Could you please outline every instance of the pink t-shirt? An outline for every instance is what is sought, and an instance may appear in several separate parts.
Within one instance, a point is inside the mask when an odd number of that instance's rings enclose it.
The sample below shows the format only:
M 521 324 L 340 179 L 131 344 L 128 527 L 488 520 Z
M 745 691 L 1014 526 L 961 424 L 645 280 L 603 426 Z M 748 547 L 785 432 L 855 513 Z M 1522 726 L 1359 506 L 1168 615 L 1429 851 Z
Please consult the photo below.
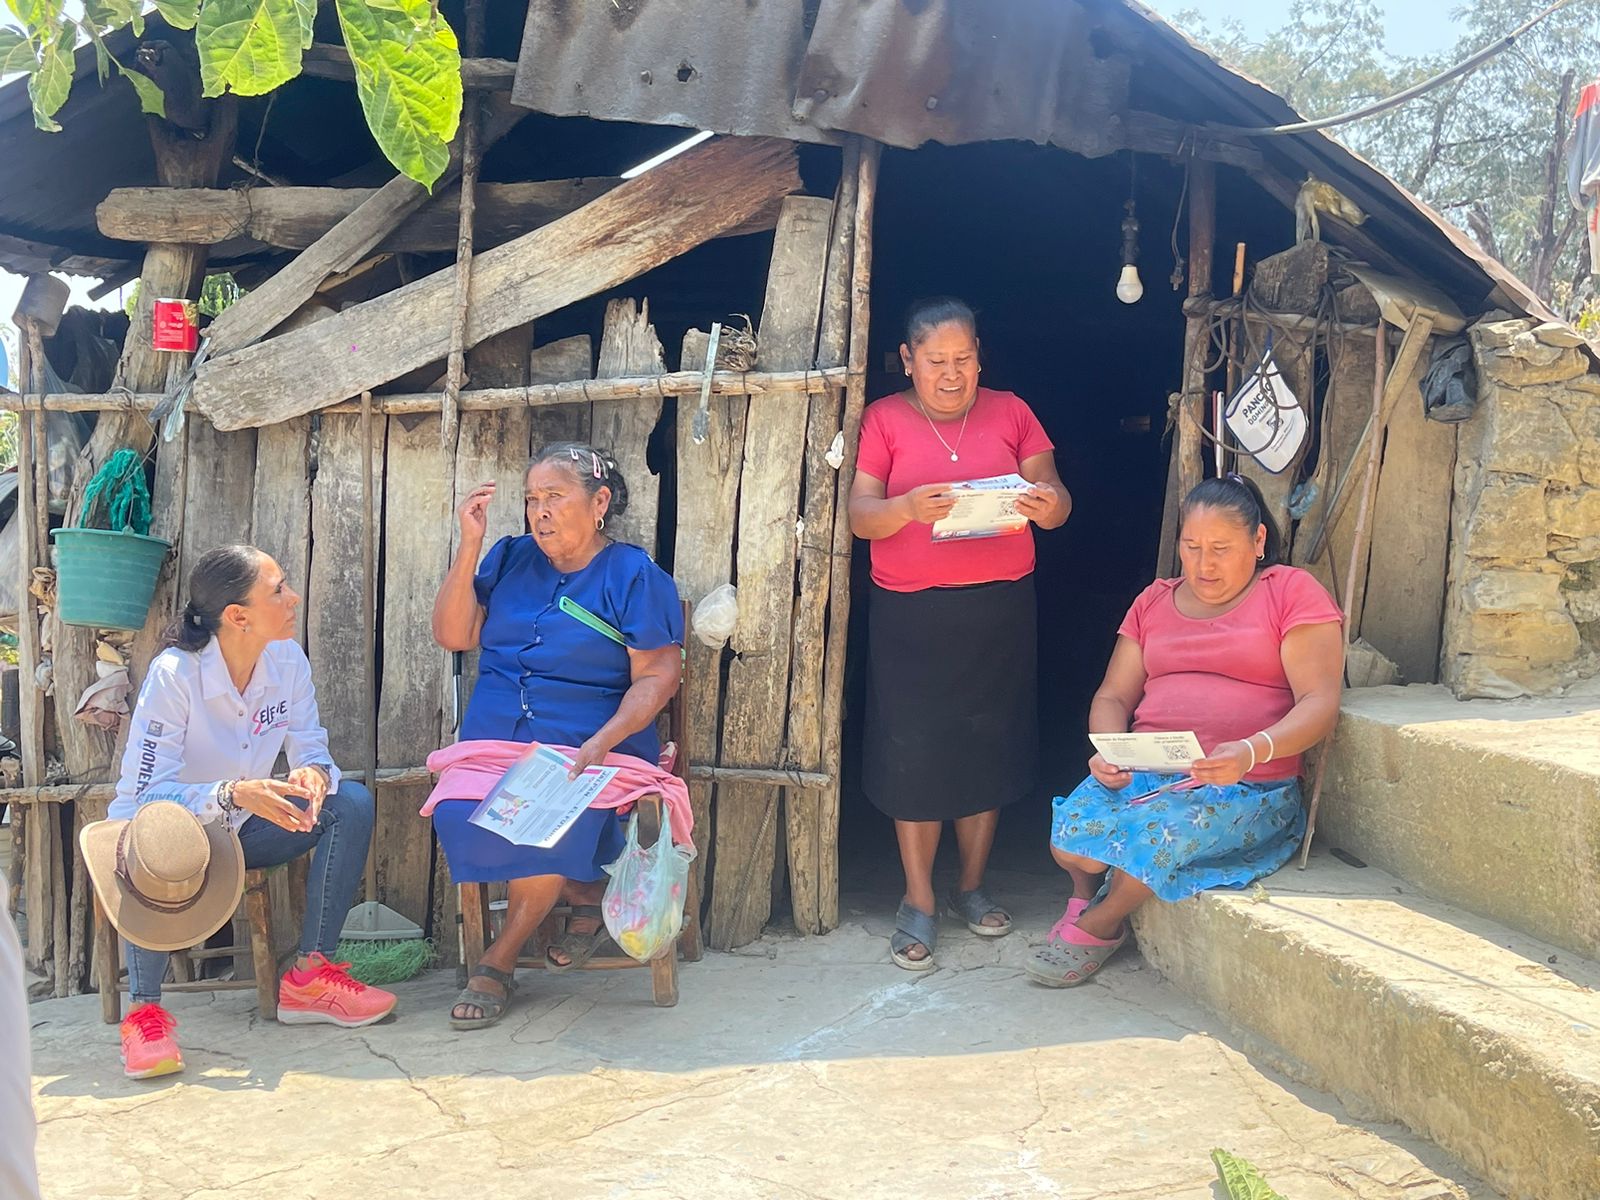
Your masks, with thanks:
M 1117 632 L 1139 643 L 1148 680 L 1134 717 L 1133 732 L 1194 731 L 1208 754 L 1224 741 L 1241 740 L 1274 724 L 1291 710 L 1295 701 L 1282 663 L 1281 648 L 1286 633 L 1300 625 L 1341 622 L 1340 610 L 1321 584 L 1304 569 L 1280 565 L 1263 570 L 1243 602 L 1229 612 L 1213 618 L 1189 618 L 1177 610 L 1174 594 L 1182 579 L 1157 580 L 1136 599 Z M 1300 772 L 1301 755 L 1289 755 L 1260 766 L 1246 777 L 1253 781 L 1287 779 Z
M 886 497 L 893 498 L 924 485 L 978 479 L 1019 472 L 1022 460 L 1055 449 L 1030 407 L 1014 394 L 979 387 L 963 435 L 960 421 L 939 423 L 937 436 L 923 413 L 900 393 L 877 400 L 863 413 L 857 469 L 886 483 Z M 1018 534 L 990 538 L 933 543 L 930 525 L 912 521 L 894 535 L 871 542 L 872 579 L 884 589 L 901 592 L 1021 579 L 1033 570 L 1035 559 L 1031 524 Z M 938 435 L 959 451 L 959 461 L 954 463 Z

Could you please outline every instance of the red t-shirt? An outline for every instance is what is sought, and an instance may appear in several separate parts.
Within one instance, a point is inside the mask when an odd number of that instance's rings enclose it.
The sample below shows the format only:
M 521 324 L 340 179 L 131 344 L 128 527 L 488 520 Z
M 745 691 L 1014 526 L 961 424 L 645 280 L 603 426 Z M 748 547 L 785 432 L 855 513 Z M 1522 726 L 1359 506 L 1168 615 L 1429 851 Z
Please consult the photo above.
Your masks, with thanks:
M 1194 731 L 1207 754 L 1223 742 L 1243 739 L 1280 721 L 1296 703 L 1280 657 L 1282 643 L 1289 630 L 1302 625 L 1341 622 L 1340 610 L 1322 585 L 1306 570 L 1280 565 L 1263 570 L 1243 602 L 1229 612 L 1213 618 L 1189 618 L 1177 610 L 1174 593 L 1182 579 L 1157 580 L 1135 600 L 1118 632 L 1140 644 L 1147 677 L 1143 696 L 1134 715 L 1133 732 Z M 1299 773 L 1300 754 L 1274 759 L 1246 775 L 1251 782 L 1287 779 Z
M 1019 472 L 1022 460 L 1055 449 L 1030 407 L 1014 394 L 979 387 L 963 435 L 960 421 L 938 423 L 938 433 L 954 448 L 959 444 L 959 461 L 955 463 L 921 411 L 899 393 L 876 401 L 866 409 L 861 426 L 857 470 L 884 481 L 889 499 L 920 486 L 992 477 Z M 1035 560 L 1031 523 L 1021 533 L 998 537 L 933 543 L 931 526 L 913 521 L 892 536 L 871 541 L 872 580 L 885 589 L 902 592 L 1020 579 L 1032 572 Z

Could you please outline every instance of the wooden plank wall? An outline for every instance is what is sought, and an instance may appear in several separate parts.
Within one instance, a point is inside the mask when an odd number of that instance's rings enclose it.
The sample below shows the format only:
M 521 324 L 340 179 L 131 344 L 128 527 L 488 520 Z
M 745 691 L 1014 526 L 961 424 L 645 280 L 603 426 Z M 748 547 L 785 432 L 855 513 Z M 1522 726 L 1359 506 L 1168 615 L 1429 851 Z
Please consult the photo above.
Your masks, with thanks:
M 628 487 L 629 501 L 625 515 L 608 520 L 607 533 L 616 540 L 634 543 L 656 557 L 659 507 L 659 478 L 648 471 L 647 446 L 662 411 L 660 398 L 623 401 L 596 401 L 592 407 L 592 444 L 613 454 Z M 627 298 L 610 301 L 606 309 L 597 370 L 600 378 L 657 375 L 665 372 L 663 349 L 649 318 L 649 300 L 638 303 Z
M 450 655 L 432 642 L 431 617 L 436 590 L 448 567 L 453 525 L 454 462 L 441 443 L 440 418 L 432 414 L 389 418 L 383 477 L 383 572 L 381 596 L 382 673 L 379 687 L 378 766 L 402 768 L 419 765 L 428 751 L 443 744 L 450 678 Z M 417 815 L 430 789 L 428 782 L 378 788 L 376 852 L 377 899 L 424 927 L 428 914 L 433 841 L 431 827 Z
M 1320 528 L 1338 482 L 1350 470 L 1362 429 L 1372 411 L 1375 345 L 1370 334 L 1342 338 L 1330 363 L 1331 374 L 1327 397 L 1322 450 L 1314 477 L 1320 490 L 1316 501 L 1299 524 L 1293 558 L 1294 564 L 1309 569 L 1342 604 L 1345 581 L 1349 572 L 1362 483 L 1365 477 L 1365 458 L 1355 464 L 1357 472 L 1345 489 L 1351 494 L 1342 503 L 1342 511 L 1316 562 L 1309 559 L 1311 533 Z M 1361 612 L 1364 597 L 1370 539 L 1357 565 L 1354 611 Z
M 809 404 L 803 395 L 751 396 L 747 420 L 736 551 L 739 597 L 724 715 L 721 754 L 723 766 L 770 767 L 784 764 L 797 546 L 796 534 Z M 781 209 L 762 312 L 757 365 L 760 370 L 793 370 L 809 366 L 815 353 L 831 222 L 831 199 L 789 196 Z M 762 784 L 732 783 L 719 787 L 716 815 L 717 881 L 712 893 L 708 940 L 717 949 L 741 945 L 758 936 L 771 913 L 771 892 L 781 789 Z
M 1448 535 L 1456 450 L 1455 427 L 1426 419 L 1419 385 L 1430 356 L 1424 353 L 1390 421 L 1385 442 L 1371 528 L 1372 534 L 1364 608 L 1360 610 L 1359 634 L 1398 665 L 1405 683 L 1434 683 L 1438 678 L 1447 574 Z
M 677 500 L 674 571 L 680 595 L 693 605 L 733 578 L 733 555 L 739 484 L 743 462 L 748 397 L 740 395 L 710 395 L 706 441 L 695 444 L 692 425 L 698 399 L 680 400 L 676 432 Z M 707 646 L 690 632 L 687 642 L 689 688 L 686 698 L 686 752 L 691 765 L 718 762 L 724 677 L 724 649 Z M 690 791 L 698 846 L 712 846 L 715 786 L 708 781 L 690 781 Z M 685 334 L 679 366 L 684 370 L 704 369 L 710 333 L 693 329 Z M 694 861 L 703 896 L 711 855 L 704 848 Z

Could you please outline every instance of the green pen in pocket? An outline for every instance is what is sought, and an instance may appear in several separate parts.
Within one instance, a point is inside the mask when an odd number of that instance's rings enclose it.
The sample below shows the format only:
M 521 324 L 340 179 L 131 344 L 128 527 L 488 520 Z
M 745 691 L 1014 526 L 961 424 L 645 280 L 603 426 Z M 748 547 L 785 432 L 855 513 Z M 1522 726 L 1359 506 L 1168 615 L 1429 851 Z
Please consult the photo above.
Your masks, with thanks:
M 560 610 L 620 645 L 626 646 L 625 638 L 617 629 L 564 594 L 557 603 Z

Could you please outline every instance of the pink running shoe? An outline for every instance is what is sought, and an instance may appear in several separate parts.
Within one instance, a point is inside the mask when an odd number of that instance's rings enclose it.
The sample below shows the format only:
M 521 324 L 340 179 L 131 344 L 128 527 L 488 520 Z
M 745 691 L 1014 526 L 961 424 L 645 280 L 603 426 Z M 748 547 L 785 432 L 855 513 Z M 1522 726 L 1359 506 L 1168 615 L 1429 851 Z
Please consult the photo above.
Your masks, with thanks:
M 350 963 L 331 963 L 322 953 L 314 952 L 308 956 L 308 966 L 303 969 L 292 969 L 281 979 L 277 1014 L 278 1022 L 285 1024 L 329 1023 L 348 1028 L 364 1026 L 380 1020 L 394 1010 L 397 998 L 390 992 L 363 984 L 348 974 Z
M 158 1003 L 145 1003 L 131 1010 L 121 1023 L 121 1055 L 126 1077 L 138 1079 L 151 1078 L 181 1072 L 184 1067 L 182 1053 L 172 1033 L 177 1023 L 175 1018 Z

